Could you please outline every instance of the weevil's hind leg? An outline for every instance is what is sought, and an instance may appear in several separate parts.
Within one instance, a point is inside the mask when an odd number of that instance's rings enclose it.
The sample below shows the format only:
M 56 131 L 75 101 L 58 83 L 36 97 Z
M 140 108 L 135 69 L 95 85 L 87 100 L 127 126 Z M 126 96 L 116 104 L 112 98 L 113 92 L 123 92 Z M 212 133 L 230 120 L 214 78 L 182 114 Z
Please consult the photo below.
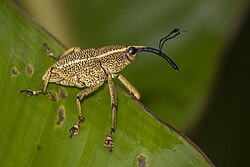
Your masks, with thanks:
M 56 56 L 52 50 L 48 47 L 46 43 L 44 45 L 46 54 L 51 58 L 57 61 L 58 60 L 67 55 L 78 51 L 81 50 L 79 47 L 73 47 L 68 49 L 64 52 L 63 53 L 62 55 L 58 56 Z
M 120 74 L 119 74 L 118 78 L 121 82 L 130 92 L 131 93 L 138 99 L 140 99 L 141 96 L 137 89 L 130 83 L 129 82 L 125 77 Z
M 40 94 L 47 94 L 46 90 L 48 85 L 49 80 L 51 75 L 52 67 L 48 70 L 48 72 L 46 76 L 45 76 L 42 88 L 42 90 L 32 90 L 28 89 L 19 91 L 22 93 L 26 93 L 27 96 L 32 96 Z
M 112 149 L 114 146 L 114 142 L 112 138 L 112 133 L 114 133 L 116 129 L 117 123 L 117 97 L 114 82 L 113 84 L 112 77 L 110 76 L 108 76 L 108 83 L 110 94 L 111 99 L 112 115 L 112 120 L 111 129 L 109 133 L 108 133 L 104 142 L 103 145 L 108 148 L 112 151 Z
M 65 56 L 79 51 L 82 50 L 78 47 L 73 47 L 68 49 L 64 52 L 62 53 L 64 54 L 60 55 L 59 59 L 60 59 Z
M 81 105 L 80 103 L 82 99 L 83 101 L 83 98 L 90 94 L 99 88 L 103 83 L 100 83 L 100 84 L 84 89 L 84 90 L 77 94 L 77 106 L 78 116 L 78 120 L 74 125 L 74 126 L 69 129 L 70 135 L 71 138 L 74 135 L 78 134 L 80 126 L 80 123 L 84 121 L 84 118 L 83 113 L 81 109 Z

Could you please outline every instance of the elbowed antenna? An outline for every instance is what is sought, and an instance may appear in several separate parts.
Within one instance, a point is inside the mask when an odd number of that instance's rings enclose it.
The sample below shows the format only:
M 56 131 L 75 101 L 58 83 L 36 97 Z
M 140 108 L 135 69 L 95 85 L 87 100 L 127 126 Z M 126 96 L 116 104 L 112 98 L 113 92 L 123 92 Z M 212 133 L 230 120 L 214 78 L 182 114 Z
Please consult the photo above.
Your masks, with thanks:
M 165 54 L 159 50 L 154 48 L 148 47 L 141 47 L 143 48 L 139 48 L 138 47 L 137 52 L 144 52 L 142 51 L 154 53 L 160 56 L 166 60 L 174 69 L 178 71 L 178 66 Z
M 164 43 L 168 40 L 176 37 L 177 36 L 186 32 L 186 30 L 180 30 L 179 28 L 175 28 L 175 29 L 171 31 L 168 35 L 160 40 L 159 45 L 159 49 L 161 52 L 164 45 Z
M 156 54 L 164 58 L 174 69 L 178 71 L 178 67 L 167 55 L 162 52 L 162 47 L 163 49 L 164 44 L 166 41 L 175 37 L 186 32 L 185 30 L 183 31 L 182 32 L 179 28 L 175 28 L 174 30 L 170 32 L 167 36 L 161 39 L 159 43 L 159 50 L 154 48 L 149 47 L 145 47 L 137 48 L 137 52 L 142 52 L 142 51 L 155 53 Z

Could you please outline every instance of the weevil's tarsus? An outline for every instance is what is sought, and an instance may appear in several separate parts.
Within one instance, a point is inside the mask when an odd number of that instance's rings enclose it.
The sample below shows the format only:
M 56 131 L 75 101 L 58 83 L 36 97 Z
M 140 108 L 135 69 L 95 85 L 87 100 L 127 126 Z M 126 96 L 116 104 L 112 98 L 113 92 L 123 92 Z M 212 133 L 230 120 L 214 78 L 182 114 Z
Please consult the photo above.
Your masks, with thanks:
M 167 36 L 161 39 L 159 43 L 159 50 L 162 51 L 162 47 L 163 49 L 164 44 L 167 40 L 175 38 L 177 36 L 186 32 L 186 30 L 181 30 L 177 28 L 174 29 L 174 30 L 170 32 Z
M 48 70 L 48 71 L 44 77 L 44 81 L 43 83 L 42 90 L 33 90 L 27 89 L 19 91 L 22 93 L 26 93 L 27 96 L 32 96 L 40 94 L 44 94 L 44 95 L 48 93 L 46 91 L 47 87 L 51 74 L 52 68 L 51 66 Z
M 22 90 L 19 92 L 24 93 L 28 96 L 32 96 L 40 94 L 46 94 L 39 90 L 35 90 L 25 89 L 27 90 Z
M 56 60 L 56 61 L 60 59 L 54 54 L 54 52 L 48 47 L 47 43 L 44 43 L 45 53 L 46 51 L 47 56 L 48 56 L 54 60 Z
M 73 135 L 77 135 L 79 131 L 80 126 L 80 122 L 78 121 L 79 122 L 75 123 L 75 125 L 69 129 L 70 135 L 71 138 Z
M 105 140 L 103 144 L 103 145 L 111 151 L 112 151 L 112 150 L 114 146 L 114 142 L 112 136 L 112 129 L 107 135 Z
M 101 84 L 95 85 L 93 86 L 85 89 L 79 93 L 77 95 L 77 99 L 76 103 L 77 103 L 78 120 L 73 127 L 71 127 L 69 131 L 70 133 L 70 137 L 72 137 L 74 135 L 78 134 L 80 126 L 80 123 L 84 121 L 84 118 L 83 113 L 81 107 L 81 102 L 83 99 L 83 98 L 87 96 L 99 88 L 103 83 L 99 83 Z

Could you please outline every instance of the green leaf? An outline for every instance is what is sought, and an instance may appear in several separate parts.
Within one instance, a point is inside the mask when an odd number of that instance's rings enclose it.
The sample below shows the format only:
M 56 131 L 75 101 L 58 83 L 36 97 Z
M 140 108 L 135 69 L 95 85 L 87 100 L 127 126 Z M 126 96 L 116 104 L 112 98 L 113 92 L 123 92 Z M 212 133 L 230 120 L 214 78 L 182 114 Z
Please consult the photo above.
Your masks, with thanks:
M 190 141 L 182 134 L 153 116 L 140 102 L 135 100 L 122 90 L 118 88 L 118 128 L 114 135 L 115 147 L 112 152 L 102 146 L 102 144 L 111 125 L 111 111 L 108 87 L 104 85 L 100 90 L 88 97 L 82 104 L 86 119 L 80 130 L 78 135 L 71 138 L 69 136 L 68 129 L 74 124 L 77 119 L 76 104 L 76 95 L 80 90 L 76 88 L 59 86 L 54 84 L 49 84 L 48 90 L 53 91 L 55 96 L 52 99 L 50 95 L 29 97 L 20 93 L 20 90 L 30 88 L 28 89 L 40 90 L 43 82 L 41 78 L 48 67 L 49 67 L 55 62 L 46 56 L 44 52 L 43 43 L 47 43 L 56 53 L 63 53 L 63 48 L 43 30 L 28 19 L 24 17 L 5 0 L 0 2 L 0 21 L 2 26 L 0 28 L 0 55 L 1 59 L 0 64 L 0 125 L 1 129 L 0 138 L 0 166 L 7 166 L 137 166 L 135 165 L 143 166 L 144 162 L 148 166 L 212 166 L 212 164 L 204 154 Z

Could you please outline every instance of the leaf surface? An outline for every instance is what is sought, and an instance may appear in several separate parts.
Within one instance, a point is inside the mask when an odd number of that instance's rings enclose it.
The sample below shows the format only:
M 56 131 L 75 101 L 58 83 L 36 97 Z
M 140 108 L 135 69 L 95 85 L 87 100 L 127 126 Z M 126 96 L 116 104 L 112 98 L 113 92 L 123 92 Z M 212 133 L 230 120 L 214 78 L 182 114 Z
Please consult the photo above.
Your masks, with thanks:
M 48 90 L 53 91 L 55 95 L 52 100 L 50 95 L 42 95 L 29 97 L 19 92 L 23 89 L 29 89 L 40 90 L 43 82 L 41 78 L 48 67 L 49 67 L 55 62 L 46 56 L 44 52 L 43 44 L 46 43 L 58 54 L 63 52 L 63 48 L 50 36 L 38 26 L 22 15 L 5 0 L 0 2 L 0 21 L 2 26 L 0 28 L 0 55 L 1 59 L 0 64 L 0 125 L 1 129 L 0 138 L 0 162 L 1 166 L 101 166 L 134 166 L 145 163 L 148 166 L 212 166 L 211 162 L 205 156 L 192 142 L 171 127 L 156 118 L 139 102 L 135 100 L 122 90 L 118 88 L 118 128 L 114 135 L 115 147 L 112 152 L 104 148 L 102 144 L 110 127 L 111 121 L 111 111 L 108 87 L 105 84 L 100 90 L 86 98 L 82 104 L 86 121 L 82 124 L 79 135 L 69 138 L 68 129 L 74 124 L 77 119 L 76 104 L 76 95 L 81 89 L 49 84 Z M 59 117 L 57 113 L 61 111 L 61 125 L 57 125 Z

